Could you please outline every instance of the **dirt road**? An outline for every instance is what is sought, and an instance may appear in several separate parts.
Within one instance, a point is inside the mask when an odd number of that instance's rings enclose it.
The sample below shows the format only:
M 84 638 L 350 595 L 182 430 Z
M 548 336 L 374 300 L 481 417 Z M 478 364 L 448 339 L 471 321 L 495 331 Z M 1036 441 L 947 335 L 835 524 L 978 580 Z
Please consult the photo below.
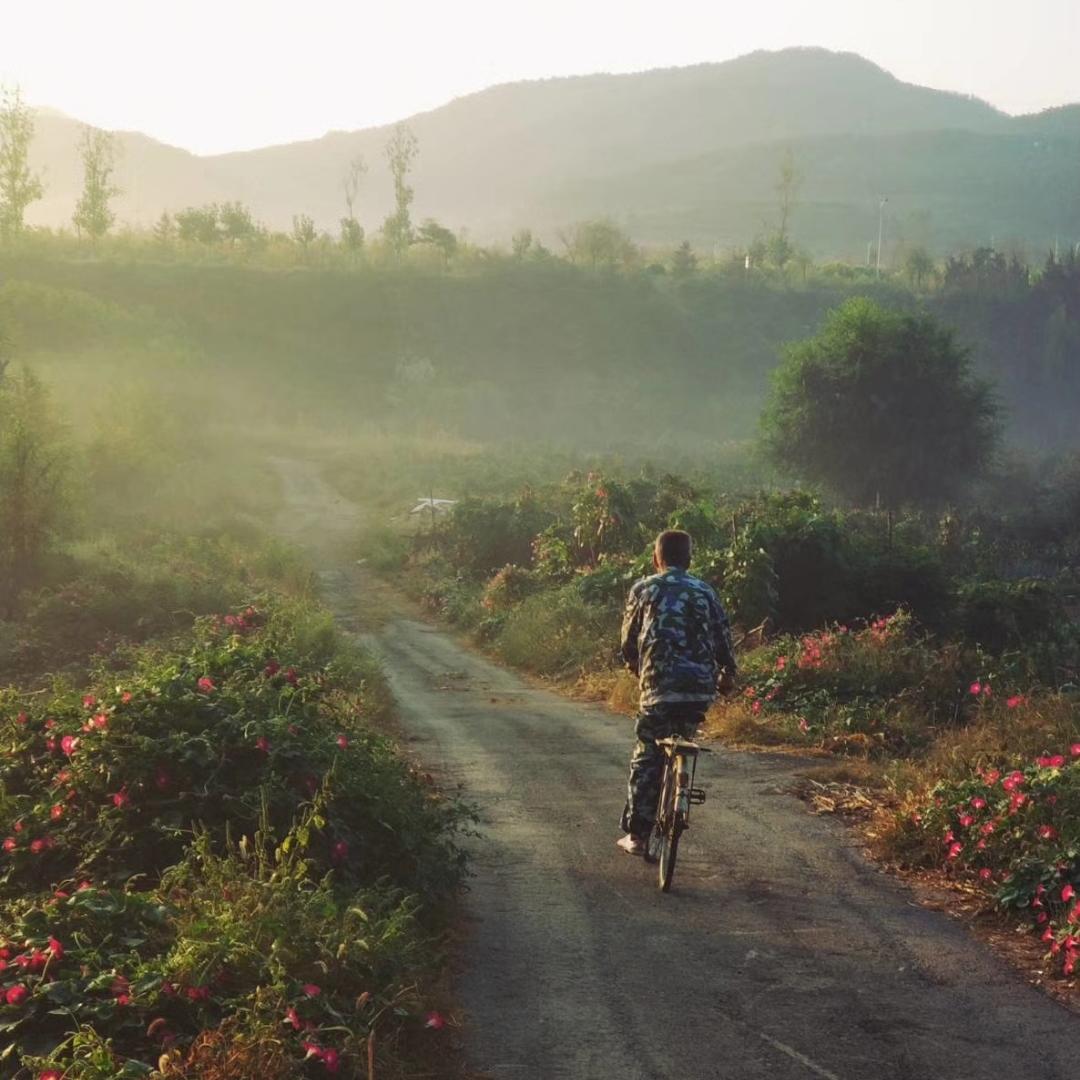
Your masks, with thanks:
M 1080 1020 L 1030 988 L 953 920 L 915 905 L 908 891 L 866 862 L 843 827 L 811 815 L 785 791 L 795 766 L 791 759 L 720 751 L 706 761 L 701 779 L 710 796 L 683 841 L 673 894 L 659 894 L 651 869 L 613 847 L 632 733 L 626 719 L 536 689 L 422 622 L 397 617 L 376 635 L 414 751 L 446 776 L 462 782 L 483 811 L 483 838 L 476 844 L 475 879 L 465 901 L 469 929 L 457 983 L 468 1061 L 491 1080 L 652 1080 L 656 1078 L 747 1080 L 1002 1080 L 1070 1080 L 1080 1074 Z M 281 463 L 290 511 L 283 528 L 311 546 L 333 606 L 346 625 L 363 602 L 354 575 L 334 553 L 334 539 L 356 522 L 359 511 L 332 492 L 309 465 Z

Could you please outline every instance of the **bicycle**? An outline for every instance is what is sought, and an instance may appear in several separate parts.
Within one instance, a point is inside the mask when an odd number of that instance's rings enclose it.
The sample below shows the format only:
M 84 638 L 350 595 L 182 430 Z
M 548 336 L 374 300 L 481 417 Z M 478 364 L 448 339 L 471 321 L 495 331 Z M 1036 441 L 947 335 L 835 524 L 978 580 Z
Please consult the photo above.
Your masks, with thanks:
M 663 749 L 665 756 L 661 788 L 654 827 L 646 841 L 645 861 L 658 863 L 658 881 L 661 891 L 669 892 L 673 878 L 680 836 L 689 826 L 690 806 L 705 803 L 705 790 L 694 787 L 698 754 L 712 752 L 707 748 L 675 736 L 656 741 L 656 745 Z

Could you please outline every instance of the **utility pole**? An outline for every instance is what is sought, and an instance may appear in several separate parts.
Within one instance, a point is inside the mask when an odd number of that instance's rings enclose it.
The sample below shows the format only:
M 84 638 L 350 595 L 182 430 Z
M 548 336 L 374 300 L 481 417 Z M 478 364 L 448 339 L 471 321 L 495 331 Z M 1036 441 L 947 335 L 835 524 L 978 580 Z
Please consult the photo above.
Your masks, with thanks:
M 884 235 L 884 217 L 885 207 L 888 200 L 886 196 L 881 196 L 879 207 L 879 225 L 877 249 L 876 260 L 876 277 L 880 279 L 882 254 L 882 247 Z

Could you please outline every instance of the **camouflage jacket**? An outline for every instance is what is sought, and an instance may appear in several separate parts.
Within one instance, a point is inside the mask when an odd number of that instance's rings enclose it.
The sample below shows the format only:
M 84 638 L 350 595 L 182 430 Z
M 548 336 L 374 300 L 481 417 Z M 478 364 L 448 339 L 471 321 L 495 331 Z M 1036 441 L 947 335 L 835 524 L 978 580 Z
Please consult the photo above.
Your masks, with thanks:
M 661 703 L 699 702 L 706 706 L 716 697 L 718 676 L 723 669 L 734 677 L 736 669 L 729 623 L 723 608 L 711 586 L 681 569 L 670 568 L 635 583 L 629 594 L 622 630 L 622 656 L 628 667 L 640 677 L 640 708 L 645 709 Z

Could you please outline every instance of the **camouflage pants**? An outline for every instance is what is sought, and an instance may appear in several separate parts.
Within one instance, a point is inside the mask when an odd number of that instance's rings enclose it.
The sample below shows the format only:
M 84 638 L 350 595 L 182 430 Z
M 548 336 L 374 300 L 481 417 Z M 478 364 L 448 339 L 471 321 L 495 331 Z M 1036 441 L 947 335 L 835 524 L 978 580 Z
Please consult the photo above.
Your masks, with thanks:
M 673 736 L 692 737 L 704 719 L 706 705 L 697 703 L 659 704 L 640 713 L 634 726 L 637 739 L 631 759 L 627 801 L 620 820 L 623 831 L 643 838 L 651 831 L 655 818 L 660 791 L 664 753 L 656 744 L 657 740 Z

